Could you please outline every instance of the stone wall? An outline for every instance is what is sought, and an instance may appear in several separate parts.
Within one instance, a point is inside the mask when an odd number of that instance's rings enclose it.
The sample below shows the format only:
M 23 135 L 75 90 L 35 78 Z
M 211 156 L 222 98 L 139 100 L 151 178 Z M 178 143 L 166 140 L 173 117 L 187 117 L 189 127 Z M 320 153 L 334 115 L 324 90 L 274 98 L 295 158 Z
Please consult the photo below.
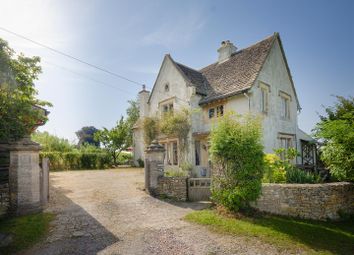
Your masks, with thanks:
M 5 184 L 0 184 L 0 217 L 6 214 L 9 208 L 9 187 L 8 183 L 3 183 Z
M 263 184 L 261 197 L 252 206 L 255 208 L 265 212 L 281 215 L 291 216 L 310 219 L 326 220 L 327 219 L 336 219 L 340 218 L 339 212 L 350 213 L 354 213 L 354 183 L 340 182 L 338 183 L 316 184 Z
M 186 201 L 188 200 L 187 187 L 187 177 L 159 177 L 158 182 L 158 187 L 156 191 L 157 195 L 162 196 L 166 196 L 170 198 L 175 199 L 179 201 Z

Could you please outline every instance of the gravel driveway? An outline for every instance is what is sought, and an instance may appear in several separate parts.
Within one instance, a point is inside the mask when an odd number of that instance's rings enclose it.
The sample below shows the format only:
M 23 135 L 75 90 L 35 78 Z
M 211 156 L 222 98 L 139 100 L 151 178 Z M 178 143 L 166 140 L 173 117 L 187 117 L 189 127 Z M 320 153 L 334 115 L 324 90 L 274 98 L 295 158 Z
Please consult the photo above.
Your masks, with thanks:
M 143 169 L 118 169 L 116 170 L 82 171 L 55 172 L 50 174 L 51 188 L 50 192 L 51 198 L 47 211 L 54 212 L 56 216 L 47 239 L 23 254 L 26 254 L 161 254 L 279 254 L 278 250 L 269 244 L 265 244 L 254 238 L 237 237 L 212 233 L 202 226 L 195 225 L 182 220 L 183 216 L 192 211 L 204 208 L 206 205 L 202 203 L 171 203 L 151 197 L 143 191 Z

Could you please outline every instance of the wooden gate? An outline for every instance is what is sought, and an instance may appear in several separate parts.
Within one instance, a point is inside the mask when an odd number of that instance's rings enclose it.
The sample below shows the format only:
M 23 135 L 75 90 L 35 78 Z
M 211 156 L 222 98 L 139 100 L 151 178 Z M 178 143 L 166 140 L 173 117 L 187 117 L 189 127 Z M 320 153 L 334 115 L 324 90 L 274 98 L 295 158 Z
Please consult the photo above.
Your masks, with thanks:
M 210 200 L 211 192 L 210 190 L 211 180 L 210 178 L 189 178 L 188 181 L 188 197 L 189 201 L 208 201 Z

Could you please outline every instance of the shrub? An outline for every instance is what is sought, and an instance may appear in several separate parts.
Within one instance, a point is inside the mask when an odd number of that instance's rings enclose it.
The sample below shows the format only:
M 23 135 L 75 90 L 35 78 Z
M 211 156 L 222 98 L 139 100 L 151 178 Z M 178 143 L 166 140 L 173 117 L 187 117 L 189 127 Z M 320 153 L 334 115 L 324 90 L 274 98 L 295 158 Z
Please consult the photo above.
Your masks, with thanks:
M 123 153 L 119 154 L 118 159 L 118 163 L 122 165 L 126 165 L 129 164 L 129 163 L 132 159 L 132 154 L 128 152 L 121 152 Z
M 286 172 L 284 168 L 285 167 L 279 166 L 280 157 L 274 154 L 266 154 L 264 157 L 264 174 L 263 179 L 262 181 L 266 183 L 285 183 L 286 179 L 285 174 L 286 176 Z
M 287 183 L 314 183 L 318 182 L 316 177 L 315 175 L 308 172 L 306 172 L 298 168 L 294 167 L 289 169 L 286 172 L 286 179 Z
M 158 132 L 158 120 L 155 118 L 146 117 L 143 122 L 144 140 L 146 146 L 150 145 L 153 140 L 157 138 Z
M 221 118 L 217 126 L 213 127 L 211 134 L 211 151 L 213 164 L 212 197 L 215 202 L 222 205 L 231 210 L 235 211 L 249 207 L 249 202 L 257 199 L 260 194 L 261 188 L 261 182 L 263 175 L 264 162 L 263 161 L 263 147 L 261 141 L 261 124 L 259 119 L 248 115 L 243 117 L 230 113 Z
M 144 161 L 140 158 L 138 159 L 137 160 L 138 166 L 140 167 L 144 167 Z
M 181 169 L 169 168 L 168 168 L 164 171 L 164 175 L 168 177 L 186 177 L 188 176 L 188 172 Z
M 41 158 L 49 158 L 49 164 L 50 170 L 68 170 L 91 169 L 103 169 L 108 168 L 112 165 L 112 161 L 110 155 L 106 153 L 102 152 L 91 153 L 87 152 L 74 151 L 72 152 L 67 152 L 63 153 L 59 152 L 41 152 L 40 155 Z
M 333 107 L 329 107 L 325 108 L 326 116 L 320 116 L 320 121 L 316 125 L 314 132 L 315 137 L 323 141 L 324 145 L 321 149 L 321 158 L 327 167 L 329 167 L 331 175 L 336 179 L 340 181 L 354 181 L 354 97 L 351 96 L 346 98 L 337 95 L 337 101 Z

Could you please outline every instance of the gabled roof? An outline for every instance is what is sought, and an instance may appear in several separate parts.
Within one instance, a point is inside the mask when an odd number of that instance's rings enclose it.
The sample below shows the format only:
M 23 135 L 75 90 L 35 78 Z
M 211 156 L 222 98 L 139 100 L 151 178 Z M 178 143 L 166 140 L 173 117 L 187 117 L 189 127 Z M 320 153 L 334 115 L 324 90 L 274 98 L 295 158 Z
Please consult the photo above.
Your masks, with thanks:
M 284 61 L 295 95 L 298 107 L 298 109 L 301 109 L 299 103 L 289 67 L 287 62 L 282 44 L 278 33 L 274 33 L 274 34 L 253 45 L 235 52 L 227 61 L 220 63 L 217 62 L 205 67 L 198 71 L 185 65 L 175 62 L 169 54 L 166 54 L 163 63 L 168 59 L 170 60 L 183 77 L 188 86 L 194 86 L 197 93 L 203 96 L 199 103 L 201 105 L 209 103 L 213 101 L 233 96 L 245 92 L 251 88 L 256 80 L 268 56 L 275 41 L 278 40 Z
M 217 62 L 202 69 L 200 71 L 208 81 L 208 94 L 205 98 L 201 99 L 200 104 L 204 104 L 215 100 L 235 95 L 236 94 L 241 93 L 252 87 L 268 55 L 276 37 L 276 34 L 275 34 L 249 47 L 236 52 L 227 61 L 220 63 Z

